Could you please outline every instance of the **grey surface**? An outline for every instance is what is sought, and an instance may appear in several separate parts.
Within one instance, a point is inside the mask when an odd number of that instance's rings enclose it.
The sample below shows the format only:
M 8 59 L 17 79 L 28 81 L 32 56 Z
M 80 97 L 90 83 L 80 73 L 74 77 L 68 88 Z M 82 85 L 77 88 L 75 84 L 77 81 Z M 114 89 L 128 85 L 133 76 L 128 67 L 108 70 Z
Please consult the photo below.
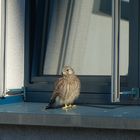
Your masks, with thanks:
M 8 105 L 1 105 L 0 108 L 0 124 L 9 124 L 28 125 L 32 125 L 53 126 L 74 127 L 94 128 L 98 128 L 117 129 L 140 129 L 140 107 L 138 106 L 95 106 L 91 107 L 85 106 L 77 106 L 77 108 L 66 112 L 60 108 L 56 109 L 49 109 L 45 111 L 44 107 L 48 104 L 44 103 L 30 103 L 22 102 L 24 103 L 19 103 Z
M 69 128 L 53 127 L 27 126 L 23 126 L 5 125 L 0 125 L 0 140 L 140 140 L 140 133 L 139 131 L 117 130 L 112 130 L 96 129 L 92 129 L 74 128 Z

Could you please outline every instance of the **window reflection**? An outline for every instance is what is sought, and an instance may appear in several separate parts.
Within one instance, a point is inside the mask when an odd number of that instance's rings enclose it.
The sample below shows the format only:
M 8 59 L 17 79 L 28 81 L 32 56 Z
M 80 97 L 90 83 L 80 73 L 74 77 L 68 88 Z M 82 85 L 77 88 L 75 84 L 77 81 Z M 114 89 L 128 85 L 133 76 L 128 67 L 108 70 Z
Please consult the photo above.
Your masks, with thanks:
M 47 75 L 52 74 L 60 74 L 63 65 L 68 65 L 72 66 L 75 70 L 77 74 L 82 75 L 111 75 L 111 51 L 112 19 L 111 15 L 101 14 L 99 10 L 103 0 L 98 1 L 98 5 L 96 0 L 75 0 L 74 5 L 69 12 L 73 12 L 68 14 L 69 3 L 68 0 L 54 0 L 54 4 L 51 23 L 47 46 L 45 57 L 44 68 L 43 74 Z M 120 33 L 121 34 L 120 38 L 120 75 L 127 75 L 128 71 L 129 53 L 129 20 L 121 18 L 121 22 Z M 95 10 L 92 8 L 96 8 L 96 12 L 92 12 Z M 70 17 L 68 20 L 68 16 Z M 67 27 L 66 25 L 67 22 Z

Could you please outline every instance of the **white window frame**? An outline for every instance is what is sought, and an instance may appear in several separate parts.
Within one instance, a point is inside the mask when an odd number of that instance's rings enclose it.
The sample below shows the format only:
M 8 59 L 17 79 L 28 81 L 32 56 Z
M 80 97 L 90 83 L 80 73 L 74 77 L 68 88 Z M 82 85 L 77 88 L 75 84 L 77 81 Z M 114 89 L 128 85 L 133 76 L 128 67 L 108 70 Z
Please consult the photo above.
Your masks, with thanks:
M 5 64 L 6 60 L 6 47 L 5 43 L 6 29 L 6 0 L 1 0 L 0 3 L 0 64 L 1 68 L 0 73 L 0 97 L 4 97 L 6 94 L 6 62 Z

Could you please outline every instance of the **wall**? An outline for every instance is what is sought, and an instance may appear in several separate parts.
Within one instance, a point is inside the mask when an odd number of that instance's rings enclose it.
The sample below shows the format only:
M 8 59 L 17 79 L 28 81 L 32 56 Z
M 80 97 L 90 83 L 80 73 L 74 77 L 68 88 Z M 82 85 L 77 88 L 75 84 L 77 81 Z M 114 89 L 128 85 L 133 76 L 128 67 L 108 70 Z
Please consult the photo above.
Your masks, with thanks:
M 6 45 L 5 43 L 6 47 L 6 85 L 7 89 L 16 88 L 20 88 L 23 86 L 24 68 L 24 33 L 25 7 L 25 0 L 7 0 L 6 3 Z
M 139 140 L 140 138 L 140 133 L 139 131 L 117 130 L 110 130 L 96 129 L 92 129 L 74 128 L 63 128 L 49 127 L 31 126 L 20 126 L 4 125 L 0 125 L 0 140 L 119 140 Z

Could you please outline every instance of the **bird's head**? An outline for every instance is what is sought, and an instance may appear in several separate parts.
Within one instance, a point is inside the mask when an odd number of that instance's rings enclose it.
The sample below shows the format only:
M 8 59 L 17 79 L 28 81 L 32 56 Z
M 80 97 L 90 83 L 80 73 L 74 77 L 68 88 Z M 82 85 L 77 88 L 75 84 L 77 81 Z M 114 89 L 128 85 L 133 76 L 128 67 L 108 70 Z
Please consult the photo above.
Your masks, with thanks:
M 74 70 L 69 66 L 64 66 L 63 71 L 62 69 L 62 74 L 65 75 L 70 75 L 74 74 Z

